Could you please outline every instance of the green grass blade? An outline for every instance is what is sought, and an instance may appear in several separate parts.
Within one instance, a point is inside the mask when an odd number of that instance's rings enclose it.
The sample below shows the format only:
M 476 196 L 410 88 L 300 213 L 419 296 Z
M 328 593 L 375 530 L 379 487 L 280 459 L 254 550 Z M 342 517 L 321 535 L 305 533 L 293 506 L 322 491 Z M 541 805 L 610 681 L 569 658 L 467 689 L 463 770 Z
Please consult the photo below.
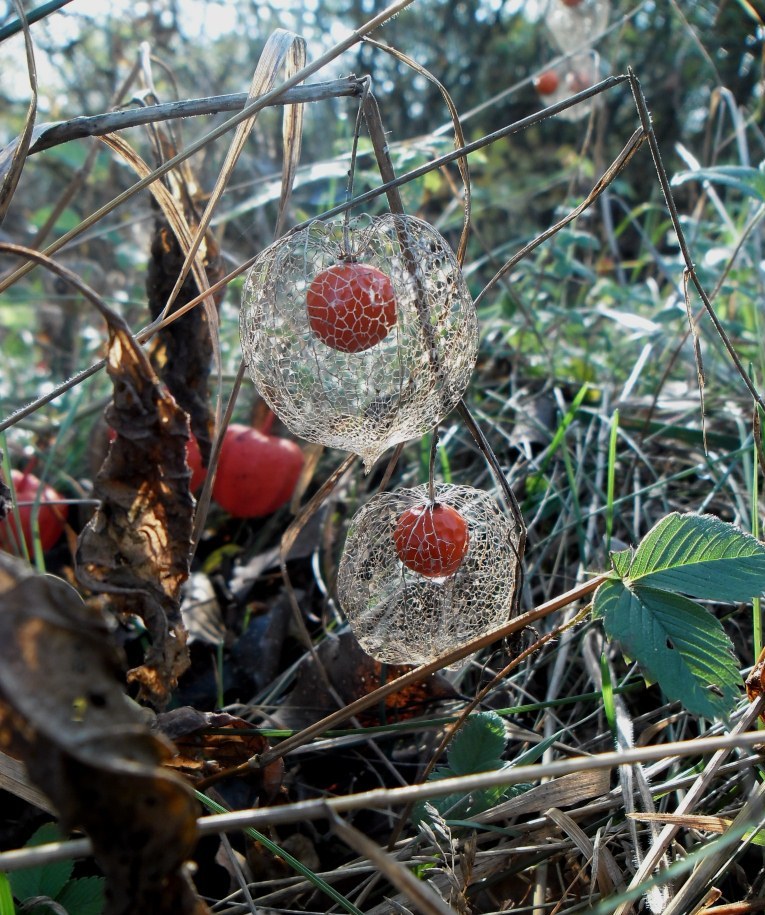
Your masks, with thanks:
M 363 915 L 360 910 L 344 896 L 301 862 L 257 830 L 251 827 L 247 827 L 242 830 L 252 839 L 259 842 L 273 854 L 283 860 L 296 872 L 312 883 L 315 887 L 323 892 L 346 911 L 354 915 Z M 195 791 L 195 795 L 202 804 L 214 813 L 228 813 L 227 809 L 214 801 L 199 791 Z
M 619 411 L 617 407 L 614 411 L 611 425 L 609 441 L 607 479 L 606 522 L 606 553 L 610 552 L 610 547 L 613 529 L 614 509 L 615 476 L 616 468 L 616 452 L 619 424 Z
M 15 915 L 16 911 L 10 886 L 7 875 L 0 871 L 0 915 Z

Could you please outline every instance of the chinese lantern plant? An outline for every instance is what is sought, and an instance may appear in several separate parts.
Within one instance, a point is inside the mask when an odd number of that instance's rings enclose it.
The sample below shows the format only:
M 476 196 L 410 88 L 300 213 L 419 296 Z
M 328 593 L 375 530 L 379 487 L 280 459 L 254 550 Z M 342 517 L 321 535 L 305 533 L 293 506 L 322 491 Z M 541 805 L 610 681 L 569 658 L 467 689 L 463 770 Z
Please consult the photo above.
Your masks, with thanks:
M 289 501 L 302 471 L 304 459 L 300 447 L 294 442 L 245 425 L 231 424 L 224 434 L 212 495 L 214 500 L 234 518 L 254 518 L 268 516 Z
M 505 622 L 513 611 L 518 571 L 519 529 L 488 493 L 468 486 L 439 484 L 377 493 L 352 518 L 338 572 L 338 597 L 349 623 L 362 648 L 379 661 L 391 663 L 426 663 Z
M 455 407 L 469 382 L 477 355 L 478 322 L 470 293 L 458 262 L 445 239 L 430 225 L 414 217 L 387 214 L 338 222 L 316 220 L 303 229 L 281 238 L 257 257 L 245 281 L 240 319 L 242 350 L 247 368 L 262 398 L 292 433 L 300 439 L 360 454 L 368 471 L 388 447 L 422 436 Z
M 61 501 L 62 497 L 54 488 L 44 483 L 31 472 L 13 469 L 11 473 L 12 483 L 22 534 L 28 551 L 31 555 L 34 549 L 35 521 L 43 552 L 51 549 L 59 539 L 64 529 L 68 512 L 68 505 Z M 10 552 L 19 552 L 20 544 L 13 510 L 0 524 L 0 548 Z M 39 507 L 35 518 L 35 506 L 39 501 Z
M 556 92 L 560 84 L 560 80 L 557 73 L 552 69 L 543 72 L 536 77 L 534 81 L 534 86 L 537 92 L 543 96 L 550 95 Z

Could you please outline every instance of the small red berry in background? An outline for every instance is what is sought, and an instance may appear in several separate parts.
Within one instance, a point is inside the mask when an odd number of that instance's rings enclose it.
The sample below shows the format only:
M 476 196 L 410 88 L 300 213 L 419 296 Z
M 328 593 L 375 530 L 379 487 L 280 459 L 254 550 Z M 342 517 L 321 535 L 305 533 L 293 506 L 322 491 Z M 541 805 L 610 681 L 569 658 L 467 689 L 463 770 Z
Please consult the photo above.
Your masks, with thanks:
M 562 3 L 566 6 L 572 8 L 579 6 L 584 0 L 562 0 Z
M 547 70 L 535 78 L 534 83 L 534 87 L 540 95 L 549 95 L 555 92 L 559 85 L 559 78 L 557 74 L 554 70 Z
M 407 510 L 399 516 L 393 535 L 393 539 L 399 558 L 406 567 L 428 578 L 438 578 L 455 574 L 468 552 L 469 539 L 467 522 L 459 512 L 445 504 L 437 503 L 433 505 L 422 504 Z
M 580 71 L 571 71 L 566 78 L 566 83 L 568 90 L 572 93 L 582 92 L 591 87 L 592 81 L 588 74 Z
M 352 262 L 335 265 L 317 274 L 311 283 L 306 296 L 308 318 L 311 329 L 318 338 L 329 347 L 347 353 L 358 353 L 368 349 L 382 341 L 396 322 L 396 301 L 392 282 L 386 274 L 373 266 Z
M 207 475 L 207 469 L 203 464 L 202 457 L 197 440 L 193 433 L 190 433 L 186 448 L 186 459 L 191 472 L 191 478 L 189 484 L 189 488 L 191 492 L 196 492 L 202 485 Z
M 269 435 L 248 426 L 232 424 L 224 434 L 213 491 L 213 499 L 232 516 L 242 518 L 254 518 L 269 515 L 289 501 L 302 470 L 304 458 L 300 447 L 293 441 Z
M 30 556 L 34 548 L 33 525 L 33 505 L 40 491 L 40 502 L 37 521 L 42 549 L 46 551 L 55 545 L 63 532 L 68 512 L 68 505 L 60 502 L 61 497 L 59 493 L 30 472 L 25 473 L 14 469 L 11 473 L 16 500 L 19 504 L 18 509 L 22 532 Z M 18 554 L 19 548 L 14 513 L 12 510 L 0 524 L 0 548 Z

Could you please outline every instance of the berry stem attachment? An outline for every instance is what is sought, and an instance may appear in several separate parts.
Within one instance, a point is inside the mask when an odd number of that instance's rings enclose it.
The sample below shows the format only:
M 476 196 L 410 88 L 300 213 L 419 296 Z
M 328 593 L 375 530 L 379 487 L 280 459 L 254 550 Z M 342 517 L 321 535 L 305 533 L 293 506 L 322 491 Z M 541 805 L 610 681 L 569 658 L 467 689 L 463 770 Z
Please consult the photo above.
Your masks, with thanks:
M 356 167 L 358 147 L 365 100 L 370 90 L 371 78 L 367 76 L 361 80 L 362 85 L 352 141 L 351 153 L 346 192 L 346 203 L 350 202 L 353 196 L 353 185 Z M 350 207 L 345 210 L 343 217 L 343 242 L 345 251 L 349 259 L 353 257 L 354 253 L 351 247 L 350 233 L 349 229 Z
M 428 480 L 428 496 L 431 506 L 435 504 L 435 484 L 434 480 L 436 455 L 439 442 L 439 426 L 436 425 L 431 434 L 431 443 L 429 459 Z

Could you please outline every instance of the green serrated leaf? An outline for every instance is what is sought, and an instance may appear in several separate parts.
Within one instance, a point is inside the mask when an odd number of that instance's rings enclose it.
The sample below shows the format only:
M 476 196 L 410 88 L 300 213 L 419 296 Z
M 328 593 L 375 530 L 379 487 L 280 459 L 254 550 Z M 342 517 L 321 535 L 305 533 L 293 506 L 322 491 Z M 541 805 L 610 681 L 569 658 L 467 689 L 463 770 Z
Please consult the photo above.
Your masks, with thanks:
M 672 513 L 657 523 L 642 540 L 636 551 L 628 573 L 630 581 L 641 586 L 678 591 L 697 598 L 726 601 L 746 601 L 765 592 L 765 546 L 753 537 L 734 526 L 710 515 Z
M 0 915 L 15 915 L 16 909 L 13 901 L 13 897 L 9 881 L 7 876 L 4 872 L 0 872 Z
M 14 896 L 20 901 L 36 896 L 46 896 L 55 899 L 71 876 L 74 864 L 72 860 L 63 860 L 12 872 L 9 877 Z M 47 823 L 40 827 L 27 842 L 27 846 L 34 846 L 59 841 L 63 836 L 55 823 Z
M 104 907 L 104 877 L 87 877 L 70 880 L 56 899 L 71 915 L 101 915 Z
M 504 722 L 500 716 L 493 712 L 483 712 L 470 717 L 452 741 L 448 751 L 449 767 L 455 775 L 466 775 L 500 768 L 504 763 L 501 757 L 507 741 Z
M 626 577 L 632 560 L 633 554 L 632 549 L 625 549 L 625 550 L 611 553 L 610 558 L 614 569 L 620 577 Z
M 624 651 L 632 656 L 658 684 L 669 699 L 680 701 L 689 712 L 711 718 L 727 716 L 738 697 L 741 680 L 732 651 L 732 645 L 718 620 L 696 603 L 683 596 L 640 586 L 629 588 L 619 581 L 606 581 L 596 592 L 594 600 L 609 637 L 619 642 Z

